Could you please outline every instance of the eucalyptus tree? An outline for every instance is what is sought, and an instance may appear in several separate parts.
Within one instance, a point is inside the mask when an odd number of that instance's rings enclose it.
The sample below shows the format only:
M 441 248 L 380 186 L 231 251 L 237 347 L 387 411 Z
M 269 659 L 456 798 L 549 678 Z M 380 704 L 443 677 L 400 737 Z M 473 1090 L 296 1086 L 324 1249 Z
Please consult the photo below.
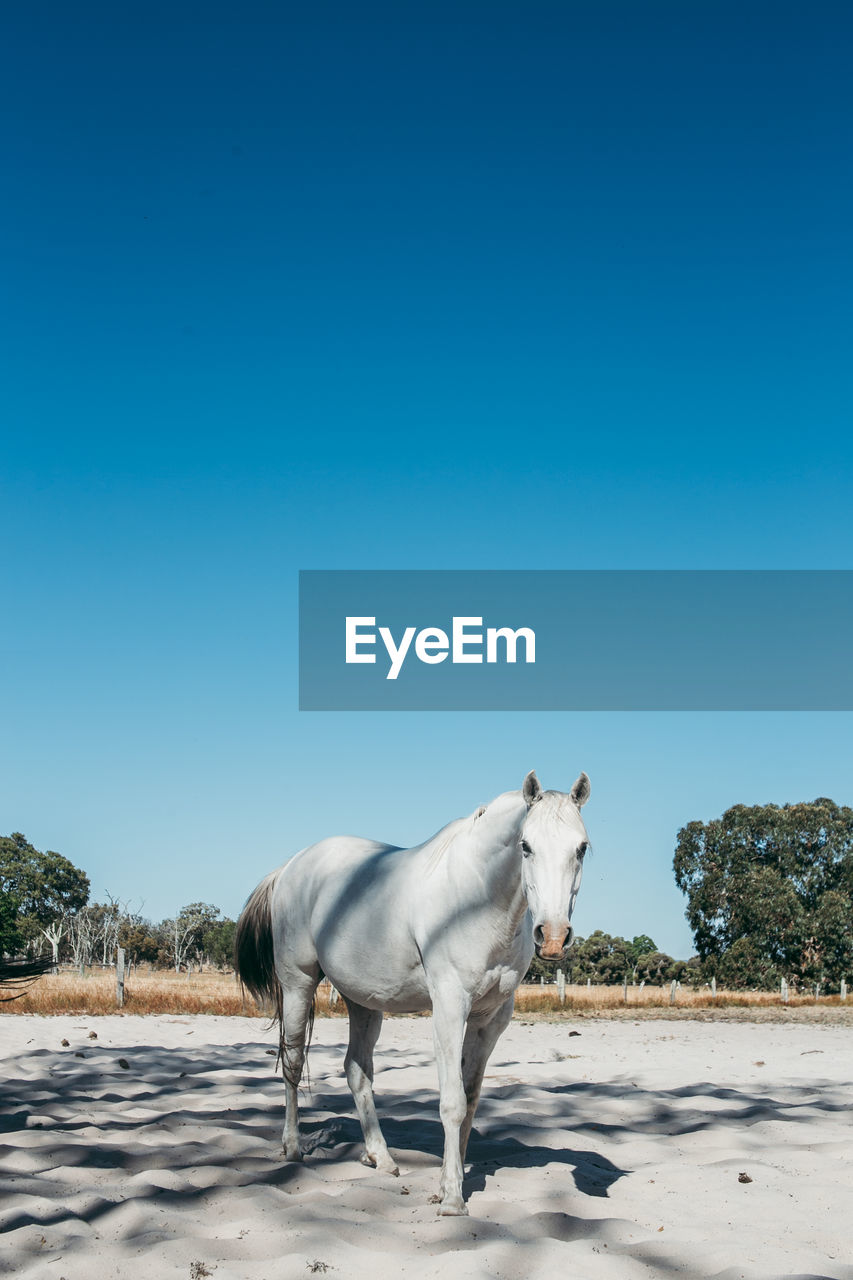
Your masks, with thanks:
M 38 946 L 43 935 L 49 938 L 55 953 L 62 933 L 61 922 L 69 914 L 80 910 L 88 901 L 90 886 L 88 876 L 56 851 L 39 851 L 19 832 L 0 839 L 0 950 L 9 953 Z
M 674 860 L 675 879 L 687 898 L 686 915 L 694 935 L 696 948 L 707 970 L 736 985 L 769 985 L 783 975 L 801 982 L 821 981 L 836 984 L 853 973 L 853 810 L 822 797 L 811 803 L 755 806 L 735 805 L 716 820 L 691 822 L 679 831 Z

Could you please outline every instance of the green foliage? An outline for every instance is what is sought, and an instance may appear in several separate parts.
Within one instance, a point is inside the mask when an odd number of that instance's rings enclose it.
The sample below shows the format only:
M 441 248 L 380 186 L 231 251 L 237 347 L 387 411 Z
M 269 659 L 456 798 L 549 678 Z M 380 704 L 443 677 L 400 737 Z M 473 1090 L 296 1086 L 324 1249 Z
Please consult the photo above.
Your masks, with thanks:
M 704 984 L 706 980 L 703 970 L 702 963 L 696 955 L 686 961 L 682 960 L 673 960 L 667 971 L 667 978 L 670 982 L 673 978 L 682 984 L 695 989 Z
M 597 929 L 587 939 L 578 939 L 570 951 L 568 964 L 572 982 L 586 982 L 589 977 L 594 983 L 616 984 L 622 982 L 625 975 L 631 968 L 628 957 L 627 944 L 623 938 L 612 936 Z
M 202 938 L 202 944 L 203 950 L 209 962 L 219 968 L 224 968 L 233 966 L 234 942 L 236 930 L 236 922 L 228 918 L 212 922 L 204 931 Z
M 597 929 L 588 938 L 576 937 L 567 957 L 561 966 L 534 958 L 524 981 L 535 982 L 544 977 L 546 982 L 554 982 L 556 967 L 562 967 L 569 983 L 584 984 L 589 980 L 594 984 L 619 985 L 627 978 L 629 982 L 645 981 L 658 985 L 675 979 L 697 985 L 705 979 L 697 956 L 688 961 L 678 961 L 658 951 L 653 940 L 647 935 L 636 935 L 630 943 L 620 936 L 612 936 Z
M 639 956 L 636 964 L 635 975 L 637 980 L 648 982 L 654 985 L 660 985 L 671 980 L 674 975 L 673 969 L 676 963 L 671 956 L 655 949 Z
M 157 963 L 161 943 L 157 935 L 157 929 L 148 921 L 136 916 L 129 916 L 121 924 L 118 934 L 118 944 L 123 947 L 129 960 L 135 963 L 146 962 Z
M 17 926 L 19 910 L 19 901 L 11 889 L 6 887 L 6 879 L 0 873 L 0 956 L 17 954 L 23 948 L 23 938 Z
M 220 913 L 218 907 L 204 902 L 195 902 L 183 907 L 178 915 L 178 923 L 181 928 L 188 929 L 191 940 L 191 950 L 199 956 L 203 951 L 203 939 L 205 934 L 216 921 Z
M 172 964 L 176 971 L 184 965 L 202 964 L 205 953 L 204 939 L 206 934 L 217 922 L 219 907 L 203 902 L 194 902 L 183 907 L 175 919 L 164 921 L 160 927 L 160 947 L 158 953 L 158 962 Z
M 730 986 L 772 986 L 783 975 L 796 982 L 824 981 L 833 985 L 853 972 L 853 810 L 823 798 L 807 804 L 732 807 L 718 821 L 688 823 L 679 833 L 674 861 L 675 880 L 687 897 L 686 915 L 707 974 Z
M 524 981 L 529 982 L 539 982 L 543 977 L 546 983 L 554 982 L 555 978 L 556 970 L 558 966 L 551 962 L 543 960 L 535 954 L 529 969 L 525 977 Z
M 89 878 L 67 859 L 53 851 L 40 852 L 31 845 L 20 832 L 0 839 L 0 951 L 14 951 L 42 938 L 42 930 L 67 914 L 80 910 L 89 899 Z
M 740 937 L 717 959 L 713 967 L 714 975 L 721 986 L 730 990 L 747 989 L 769 989 L 778 985 L 782 975 L 780 971 L 762 952 L 760 945 L 753 939 L 746 937 Z
M 626 944 L 626 948 L 629 961 L 634 966 L 636 966 L 641 956 L 656 952 L 657 948 L 655 943 L 652 938 L 647 935 L 638 935 L 633 938 L 630 944 Z

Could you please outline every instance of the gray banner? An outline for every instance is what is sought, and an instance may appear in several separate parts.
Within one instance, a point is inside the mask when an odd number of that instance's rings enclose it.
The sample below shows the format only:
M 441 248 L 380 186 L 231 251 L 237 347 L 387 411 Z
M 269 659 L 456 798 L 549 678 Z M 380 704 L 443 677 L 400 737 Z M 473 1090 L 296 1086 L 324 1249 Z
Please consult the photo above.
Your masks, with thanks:
M 853 571 L 369 571 L 305 571 L 300 574 L 299 705 L 304 710 L 853 710 Z

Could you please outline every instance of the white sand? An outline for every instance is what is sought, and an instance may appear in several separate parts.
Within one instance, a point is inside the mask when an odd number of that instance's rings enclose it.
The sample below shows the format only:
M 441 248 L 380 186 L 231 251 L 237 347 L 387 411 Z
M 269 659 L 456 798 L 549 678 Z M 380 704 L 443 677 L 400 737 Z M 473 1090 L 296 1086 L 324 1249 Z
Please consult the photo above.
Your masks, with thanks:
M 377 1094 L 386 1137 L 401 1166 L 399 1180 L 360 1165 L 360 1133 L 341 1069 L 346 1029 L 341 1020 L 318 1020 L 311 1057 L 313 1093 L 304 1096 L 303 1130 L 310 1153 L 302 1165 L 281 1165 L 278 1156 L 283 1091 L 266 1050 L 275 1040 L 262 1021 L 208 1017 L 4 1017 L 0 1021 L 4 1081 L 0 1167 L 0 1273 L 57 1280 L 117 1280 L 211 1274 L 218 1280 L 281 1280 L 313 1274 L 381 1280 L 385 1276 L 526 1278 L 557 1274 L 569 1277 L 825 1277 L 853 1280 L 853 1174 L 851 1151 L 853 1028 L 829 1026 L 597 1021 L 511 1026 L 492 1057 L 469 1153 L 468 1218 L 439 1218 L 429 1198 L 437 1189 L 441 1141 L 429 1020 L 387 1020 L 377 1054 Z

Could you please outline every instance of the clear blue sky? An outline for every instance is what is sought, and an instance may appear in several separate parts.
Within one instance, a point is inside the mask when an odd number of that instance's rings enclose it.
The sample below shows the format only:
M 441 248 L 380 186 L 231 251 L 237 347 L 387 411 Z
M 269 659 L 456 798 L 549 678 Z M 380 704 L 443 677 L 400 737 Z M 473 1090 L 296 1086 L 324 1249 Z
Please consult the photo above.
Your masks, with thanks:
M 845 3 L 533 3 L 110 6 L 32 4 L 7 15 L 0 82 L 4 113 L 2 531 L 3 630 L 0 831 L 20 830 L 88 870 L 96 896 L 108 889 L 158 918 L 199 897 L 234 915 L 259 877 L 305 842 L 341 830 L 410 844 L 538 769 L 544 785 L 564 787 L 585 767 L 594 785 L 587 817 L 595 848 L 575 920 L 579 931 L 647 932 L 682 956 L 692 949 L 670 866 L 678 826 L 740 802 L 853 798 L 850 715 L 301 715 L 296 711 L 295 612 L 298 568 L 434 567 L 851 568 L 851 97 L 849 62 L 853 12 Z

